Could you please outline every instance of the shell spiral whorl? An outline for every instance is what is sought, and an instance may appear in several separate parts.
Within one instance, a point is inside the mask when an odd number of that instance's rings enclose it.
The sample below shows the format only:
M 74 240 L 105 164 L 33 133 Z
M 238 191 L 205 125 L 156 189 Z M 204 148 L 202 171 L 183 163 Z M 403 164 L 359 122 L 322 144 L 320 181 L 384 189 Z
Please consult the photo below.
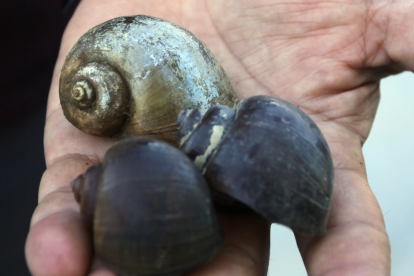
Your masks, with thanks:
M 64 91 L 61 95 L 61 103 L 66 116 L 71 123 L 81 130 L 87 129 L 90 134 L 102 136 L 113 136 L 121 130 L 123 124 L 127 117 L 129 106 L 130 93 L 121 76 L 110 66 L 94 62 L 85 64 L 79 68 L 68 83 L 61 86 L 65 86 Z
M 79 108 L 87 108 L 91 106 L 96 97 L 95 91 L 93 87 L 89 81 L 85 80 L 81 80 L 77 82 L 73 88 L 72 93 L 72 98 L 77 101 L 78 105 L 79 103 Z

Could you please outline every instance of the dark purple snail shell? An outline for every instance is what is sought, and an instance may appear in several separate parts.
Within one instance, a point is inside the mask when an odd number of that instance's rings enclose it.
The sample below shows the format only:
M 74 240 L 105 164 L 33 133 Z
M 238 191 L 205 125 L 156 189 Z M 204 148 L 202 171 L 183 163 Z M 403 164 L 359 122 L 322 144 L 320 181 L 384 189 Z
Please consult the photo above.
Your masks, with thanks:
M 95 254 L 104 262 L 106 266 L 121 275 L 146 275 L 171 276 L 180 275 L 184 272 L 209 260 L 216 254 L 224 242 L 223 237 L 218 227 L 207 184 L 199 171 L 189 159 L 179 150 L 163 142 L 145 138 L 137 138 L 119 141 L 107 151 L 98 175 L 97 188 L 93 218 L 93 237 Z M 82 179 L 90 179 L 89 174 L 96 176 L 97 167 L 93 166 L 84 175 L 73 181 L 74 191 L 82 189 Z M 82 195 L 75 195 L 82 203 Z
M 204 175 L 213 189 L 238 200 L 246 205 L 272 222 L 276 222 L 290 227 L 293 231 L 308 236 L 319 235 L 325 233 L 330 206 L 334 175 L 333 165 L 329 148 L 323 135 L 314 122 L 303 112 L 297 107 L 286 101 L 268 96 L 257 96 L 241 101 L 235 110 L 235 115 L 226 132 L 222 136 L 220 142 L 216 142 L 214 153 L 205 158 L 206 164 L 201 165 Z M 198 124 L 191 134 L 187 133 L 187 138 L 180 148 L 194 160 L 205 155 L 214 130 L 204 131 L 202 135 L 196 133 L 203 128 Z M 187 147 L 194 138 L 199 145 L 203 135 L 206 147 Z M 180 118 L 181 125 L 185 125 L 185 118 Z M 201 122 L 206 125 L 208 120 L 202 118 Z M 210 113 L 209 109 L 205 116 Z

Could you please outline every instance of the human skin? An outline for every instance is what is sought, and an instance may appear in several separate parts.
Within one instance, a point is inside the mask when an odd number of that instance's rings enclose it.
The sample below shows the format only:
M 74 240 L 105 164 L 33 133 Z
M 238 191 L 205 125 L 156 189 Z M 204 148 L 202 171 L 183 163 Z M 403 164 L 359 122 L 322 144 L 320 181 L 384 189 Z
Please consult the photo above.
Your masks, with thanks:
M 114 274 L 95 261 L 92 255 L 90 236 L 81 221 L 78 208 L 69 185 L 70 181 L 85 171 L 88 166 L 101 161 L 106 149 L 113 143 L 114 139 L 90 136 L 76 129 L 65 118 L 59 103 L 58 80 L 65 57 L 78 38 L 90 28 L 112 18 L 125 15 L 145 14 L 169 20 L 189 30 L 207 45 L 225 69 L 239 98 L 244 98 L 259 94 L 272 95 L 289 101 L 298 106 L 314 120 L 324 134 L 331 150 L 335 169 L 335 177 L 331 211 L 326 235 L 307 239 L 296 234 L 297 243 L 309 276 L 390 275 L 390 245 L 380 207 L 368 183 L 362 149 L 371 129 L 380 98 L 379 85 L 381 78 L 407 70 L 414 71 L 414 0 L 328 1 L 301 0 L 295 1 L 269 0 L 183 1 L 83 0 L 74 15 L 65 31 L 50 90 L 44 140 L 47 169 L 41 180 L 39 192 L 39 204 L 33 215 L 25 250 L 30 271 L 36 276 L 79 276 L 84 275 L 105 276 Z M 247 276 L 266 275 L 269 253 L 269 224 L 263 219 L 252 214 L 232 216 L 221 214 L 219 220 L 227 239 L 224 247 L 211 262 L 184 275 L 189 276 Z

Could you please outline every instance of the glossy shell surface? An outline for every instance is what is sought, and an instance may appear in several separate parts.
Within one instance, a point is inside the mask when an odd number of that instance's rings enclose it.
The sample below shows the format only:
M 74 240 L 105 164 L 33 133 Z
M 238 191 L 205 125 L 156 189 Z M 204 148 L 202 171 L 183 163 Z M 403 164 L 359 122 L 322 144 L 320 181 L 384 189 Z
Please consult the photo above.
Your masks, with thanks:
M 315 123 L 303 112 L 299 108 L 288 102 L 269 96 L 257 96 L 241 101 L 235 110 L 235 116 L 228 130 L 216 147 L 213 154 L 206 160 L 203 171 L 205 176 L 212 188 L 243 203 L 269 220 L 289 226 L 296 232 L 309 236 L 324 234 L 330 208 L 334 172 L 330 151 L 325 139 Z M 205 151 L 195 147 L 186 147 L 185 152 L 192 158 L 205 155 Z M 193 137 L 197 137 L 198 125 L 182 145 L 182 149 Z M 205 136 L 205 140 L 208 145 L 215 130 L 211 129 L 210 134 Z M 185 120 L 181 118 L 182 126 Z
M 122 140 L 109 149 L 101 166 L 94 211 L 93 226 L 94 253 L 111 269 L 122 275 L 155 275 L 159 276 L 180 275 L 184 272 L 211 259 L 221 247 L 224 240 L 218 227 L 207 184 L 194 164 L 179 150 L 163 142 L 144 138 Z
M 73 104 L 77 98 L 73 99 L 73 90 L 77 82 L 82 79 L 81 75 L 92 83 L 91 79 L 97 76 L 93 64 L 101 64 L 110 68 L 111 72 L 118 74 L 124 83 L 117 86 L 125 86 L 130 98 L 128 106 L 114 120 L 125 121 L 121 128 L 110 132 L 110 136 L 120 137 L 133 136 L 150 136 L 170 142 L 175 141 L 177 132 L 176 118 L 180 110 L 195 108 L 200 108 L 204 109 L 215 105 L 223 105 L 234 107 L 237 100 L 230 83 L 222 67 L 204 44 L 188 31 L 168 21 L 152 17 L 139 15 L 112 19 L 93 28 L 83 35 L 74 46 L 68 55 L 63 68 L 60 80 L 60 95 L 62 107 L 66 116 L 70 122 L 84 131 L 95 134 L 95 130 L 84 129 L 82 120 L 88 120 L 83 115 L 75 116 L 70 114 L 77 112 L 79 108 Z M 113 91 L 109 90 L 106 95 L 101 97 L 110 99 L 118 93 L 116 86 Z M 100 114 L 104 114 L 105 109 L 112 109 L 113 105 L 101 107 Z M 90 112 L 84 107 L 81 112 Z M 93 110 L 96 106 L 92 105 L 89 109 Z M 103 131 L 98 131 L 101 135 L 105 135 Z M 103 115 L 97 115 L 97 120 Z

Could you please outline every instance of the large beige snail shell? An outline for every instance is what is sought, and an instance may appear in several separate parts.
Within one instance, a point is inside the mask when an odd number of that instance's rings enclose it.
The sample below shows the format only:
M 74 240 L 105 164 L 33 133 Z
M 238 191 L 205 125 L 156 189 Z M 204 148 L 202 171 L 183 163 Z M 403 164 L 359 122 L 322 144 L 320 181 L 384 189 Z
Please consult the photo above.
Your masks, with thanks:
M 83 131 L 95 135 L 116 137 L 141 136 L 149 136 L 175 144 L 177 132 L 176 118 L 180 110 L 196 108 L 206 109 L 211 106 L 222 105 L 233 107 L 237 104 L 237 99 L 224 70 L 204 44 L 188 31 L 170 22 L 152 17 L 139 15 L 112 19 L 93 28 L 83 35 L 73 47 L 66 59 L 60 79 L 60 99 L 65 116 L 71 123 Z

